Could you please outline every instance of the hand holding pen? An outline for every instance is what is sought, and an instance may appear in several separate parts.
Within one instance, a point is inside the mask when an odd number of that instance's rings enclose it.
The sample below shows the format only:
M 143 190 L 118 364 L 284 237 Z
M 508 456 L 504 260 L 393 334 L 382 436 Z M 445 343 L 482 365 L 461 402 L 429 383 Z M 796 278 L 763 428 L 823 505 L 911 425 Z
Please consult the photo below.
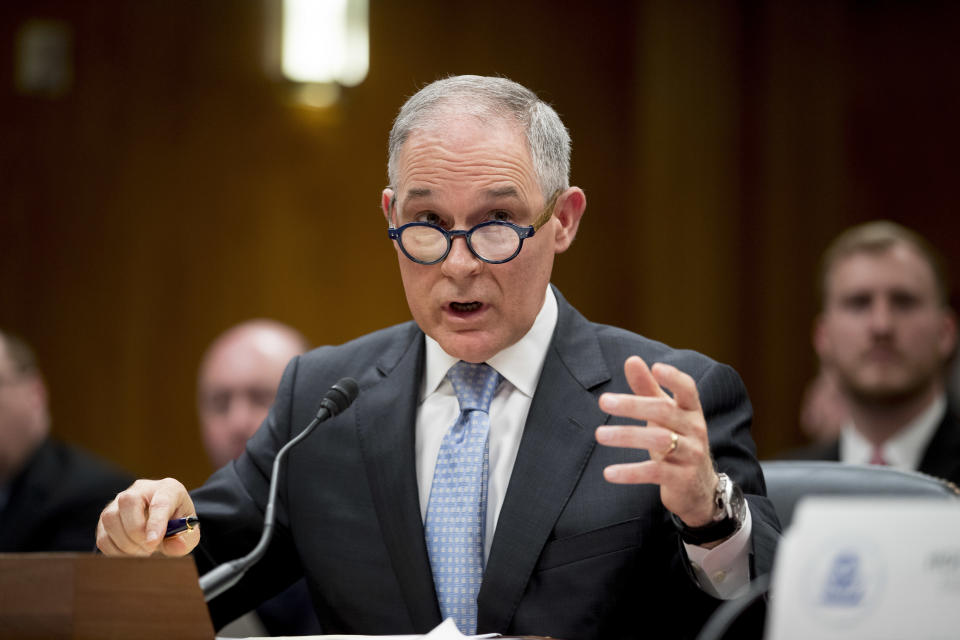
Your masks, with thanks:
M 102 512 L 97 528 L 97 546 L 104 554 L 114 556 L 142 556 L 161 555 L 174 557 L 186 555 L 199 543 L 200 533 L 193 503 L 185 487 L 178 481 L 168 478 L 163 480 L 139 480 L 117 496 Z

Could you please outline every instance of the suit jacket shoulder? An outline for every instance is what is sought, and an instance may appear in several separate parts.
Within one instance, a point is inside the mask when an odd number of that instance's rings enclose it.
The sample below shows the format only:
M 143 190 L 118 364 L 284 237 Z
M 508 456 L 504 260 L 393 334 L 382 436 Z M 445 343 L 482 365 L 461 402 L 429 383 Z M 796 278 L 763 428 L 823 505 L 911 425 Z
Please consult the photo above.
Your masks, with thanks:
M 109 463 L 81 449 L 48 439 L 39 448 L 11 486 L 8 502 L 0 515 L 0 551 L 90 551 L 94 549 L 96 527 L 100 512 L 117 494 L 133 482 L 132 476 Z
M 960 419 L 954 407 L 948 405 L 946 412 L 924 453 L 918 468 L 919 471 L 948 480 L 960 486 Z

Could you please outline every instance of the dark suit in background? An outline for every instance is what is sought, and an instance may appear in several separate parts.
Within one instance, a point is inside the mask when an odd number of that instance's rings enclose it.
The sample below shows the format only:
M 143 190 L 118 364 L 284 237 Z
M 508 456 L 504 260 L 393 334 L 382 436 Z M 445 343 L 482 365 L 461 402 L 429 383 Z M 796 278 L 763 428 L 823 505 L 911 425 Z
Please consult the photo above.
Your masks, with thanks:
M 502 508 L 480 591 L 478 633 L 532 634 L 566 638 L 693 637 L 718 603 L 698 588 L 689 574 L 687 560 L 655 485 L 612 485 L 603 479 L 602 468 L 614 463 L 648 459 L 646 451 L 598 446 L 593 429 L 610 420 L 596 405 L 602 392 L 630 392 L 623 375 L 623 360 L 632 355 L 677 366 L 696 379 L 717 467 L 732 476 L 748 495 L 753 521 L 751 560 L 755 574 L 770 571 L 779 524 L 768 500 L 749 429 L 753 409 L 735 371 L 695 352 L 675 350 L 632 333 L 588 322 L 557 293 L 559 314 Z M 320 348 L 294 360 L 287 369 L 268 420 L 249 443 L 247 452 L 192 494 L 204 533 L 196 556 L 201 569 L 246 554 L 259 539 L 272 461 L 277 450 L 312 419 L 324 390 L 346 374 L 359 380 L 361 394 L 348 410 L 320 426 L 306 441 L 290 452 L 279 490 L 278 527 L 266 557 L 233 589 L 210 602 L 216 626 L 251 608 L 305 573 L 323 627 L 326 633 L 383 634 L 424 633 L 441 622 L 421 521 L 415 470 L 414 425 L 425 350 L 423 332 L 412 322 L 380 331 L 339 347 Z
M 102 460 L 80 449 L 47 438 L 33 454 L 24 467 L 4 490 L 6 499 L 0 510 L 0 552 L 79 551 L 94 551 L 96 526 L 101 511 L 117 494 L 133 482 L 133 477 Z

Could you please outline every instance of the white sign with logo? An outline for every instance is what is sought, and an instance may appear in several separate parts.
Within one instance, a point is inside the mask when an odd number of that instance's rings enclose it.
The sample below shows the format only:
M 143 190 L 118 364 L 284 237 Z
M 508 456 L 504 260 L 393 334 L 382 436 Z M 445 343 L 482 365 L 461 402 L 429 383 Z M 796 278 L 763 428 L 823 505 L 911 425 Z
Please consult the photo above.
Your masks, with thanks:
M 816 639 L 871 640 L 955 640 L 960 638 L 960 501 L 913 499 L 819 497 L 807 499 L 799 505 L 792 526 L 781 541 L 774 569 L 766 637 L 770 640 Z

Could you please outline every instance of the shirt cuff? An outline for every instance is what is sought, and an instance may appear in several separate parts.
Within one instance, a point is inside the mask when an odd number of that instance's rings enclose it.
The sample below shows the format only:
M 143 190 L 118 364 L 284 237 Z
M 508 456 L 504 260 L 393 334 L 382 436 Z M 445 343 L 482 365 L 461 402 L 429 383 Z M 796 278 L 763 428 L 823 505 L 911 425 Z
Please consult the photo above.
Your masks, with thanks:
M 732 599 L 736 597 L 748 587 L 750 581 L 749 564 L 749 544 L 753 521 L 748 507 L 742 527 L 729 538 L 716 547 L 709 549 L 684 542 L 684 547 L 692 568 L 702 590 L 719 599 Z

